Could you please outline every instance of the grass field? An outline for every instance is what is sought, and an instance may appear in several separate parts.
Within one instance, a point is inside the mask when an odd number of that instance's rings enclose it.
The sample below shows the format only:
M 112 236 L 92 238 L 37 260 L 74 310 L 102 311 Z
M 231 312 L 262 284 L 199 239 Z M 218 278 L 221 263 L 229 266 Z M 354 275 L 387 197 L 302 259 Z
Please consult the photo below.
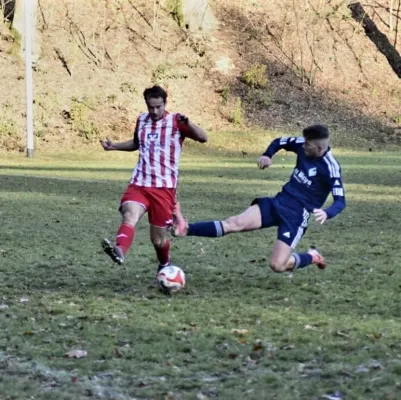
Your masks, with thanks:
M 187 287 L 170 299 L 151 285 L 157 263 L 149 241 L 147 220 L 141 221 L 133 247 L 124 266 L 116 266 L 101 252 L 100 243 L 104 236 L 113 236 L 121 220 L 116 210 L 136 157 L 131 154 L 107 153 L 38 155 L 31 161 L 20 155 L 3 155 L 0 167 L 0 213 L 2 222 L 0 248 L 0 399 L 119 399 L 289 399 L 401 399 L 401 257 L 399 228 L 401 224 L 401 156 L 396 153 L 338 152 L 343 168 L 348 204 L 347 209 L 336 219 L 322 226 L 312 224 L 298 249 L 305 250 L 309 244 L 317 244 L 331 265 L 323 272 L 314 267 L 291 274 L 275 274 L 268 269 L 269 252 L 275 238 L 273 229 L 215 239 L 191 238 L 173 239 L 173 261 L 187 273 Z M 254 156 L 223 153 L 199 154 L 195 151 L 184 156 L 179 194 L 182 206 L 190 220 L 222 218 L 241 211 L 257 196 L 275 194 L 291 173 L 294 157 L 279 153 L 269 171 L 257 171 Z M 73 349 L 87 350 L 87 357 L 74 360 L 63 356 Z

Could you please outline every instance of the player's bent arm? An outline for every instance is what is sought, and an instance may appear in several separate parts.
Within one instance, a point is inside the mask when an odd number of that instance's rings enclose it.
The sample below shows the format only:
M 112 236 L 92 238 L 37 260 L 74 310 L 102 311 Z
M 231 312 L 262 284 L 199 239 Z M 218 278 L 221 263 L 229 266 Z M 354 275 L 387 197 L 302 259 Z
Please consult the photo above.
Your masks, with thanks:
M 345 192 L 342 181 L 340 169 L 339 172 L 336 176 L 331 178 L 329 183 L 331 188 L 331 193 L 334 201 L 330 207 L 325 210 L 328 219 L 334 218 L 338 214 L 343 211 L 346 206 Z
M 346 203 L 345 196 L 341 196 L 333 195 L 334 202 L 331 206 L 324 210 L 325 211 L 327 215 L 327 219 L 332 219 L 344 210 L 346 206 Z
M 281 137 L 276 139 L 271 142 L 266 150 L 263 154 L 263 156 L 267 156 L 271 159 L 278 151 L 283 149 L 287 151 L 291 151 L 292 152 L 297 153 L 299 148 L 303 145 L 304 141 L 304 137 Z
M 205 131 L 201 128 L 192 122 L 188 121 L 183 132 L 184 136 L 201 143 L 205 143 L 208 141 L 208 137 Z
M 130 140 L 123 142 L 115 143 L 111 143 L 111 147 L 110 150 L 125 151 L 134 151 L 138 150 L 139 146 L 138 145 L 134 140 L 130 139 Z

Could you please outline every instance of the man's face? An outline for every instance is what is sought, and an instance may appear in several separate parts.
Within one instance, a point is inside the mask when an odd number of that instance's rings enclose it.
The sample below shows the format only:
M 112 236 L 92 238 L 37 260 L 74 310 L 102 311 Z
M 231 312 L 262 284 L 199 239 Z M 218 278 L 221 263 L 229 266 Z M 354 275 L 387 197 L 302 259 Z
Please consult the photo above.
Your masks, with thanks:
M 158 98 L 148 98 L 146 99 L 146 103 L 148 110 L 150 116 L 153 121 L 157 121 L 161 119 L 163 117 L 165 110 L 165 103 L 162 97 Z
M 325 152 L 327 151 L 328 147 L 328 139 L 317 139 L 315 140 L 305 140 L 305 142 L 303 146 L 304 147 L 305 155 L 309 157 L 316 158 L 322 157 Z

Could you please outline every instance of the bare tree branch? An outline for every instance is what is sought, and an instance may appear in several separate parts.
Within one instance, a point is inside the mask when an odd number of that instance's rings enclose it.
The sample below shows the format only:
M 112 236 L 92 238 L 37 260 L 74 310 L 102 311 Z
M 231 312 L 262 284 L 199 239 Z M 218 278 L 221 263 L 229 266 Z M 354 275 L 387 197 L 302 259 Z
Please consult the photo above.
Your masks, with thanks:
M 398 77 L 401 78 L 401 57 L 397 50 L 390 42 L 386 35 L 381 32 L 378 28 L 374 22 L 365 11 L 361 3 L 357 2 L 349 5 L 348 7 L 351 11 L 352 16 L 357 22 L 361 24 L 364 29 L 365 33 L 368 37 L 375 45 L 377 48 L 386 58 L 391 67 Z

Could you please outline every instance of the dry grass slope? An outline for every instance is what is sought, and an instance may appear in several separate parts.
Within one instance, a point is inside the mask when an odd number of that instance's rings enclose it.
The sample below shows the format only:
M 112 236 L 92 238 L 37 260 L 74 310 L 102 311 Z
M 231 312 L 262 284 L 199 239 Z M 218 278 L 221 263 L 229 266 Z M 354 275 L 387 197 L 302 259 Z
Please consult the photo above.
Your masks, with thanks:
M 211 0 L 210 5 L 220 24 L 220 29 L 212 34 L 193 33 L 178 25 L 163 2 L 155 3 L 142 0 L 122 0 L 78 2 L 71 0 L 57 2 L 41 0 L 39 26 L 41 32 L 43 55 L 35 70 L 35 129 L 38 147 L 79 147 L 96 142 L 100 136 L 109 135 L 116 140 L 127 136 L 139 112 L 144 111 L 142 90 L 154 82 L 167 86 L 170 96 L 169 108 L 186 113 L 209 130 L 245 129 L 245 127 L 294 131 L 307 124 L 319 121 L 327 122 L 336 134 L 336 142 L 344 145 L 373 146 L 399 141 L 393 130 L 401 121 L 401 85 L 385 58 L 367 38 L 363 30 L 351 17 L 348 8 L 338 0 L 329 3 L 321 0 L 269 0 L 247 1 Z M 6 26 L 1 25 L 0 68 L 4 78 L 0 83 L 1 99 L 0 140 L 4 149 L 24 149 L 24 65 L 13 54 L 13 39 Z M 365 7 L 377 25 L 399 49 L 401 41 L 398 33 L 399 9 L 393 11 L 391 32 L 389 26 L 389 12 L 383 0 L 369 7 L 370 0 Z M 249 83 L 249 71 L 258 71 L 257 65 L 265 66 L 263 85 Z

